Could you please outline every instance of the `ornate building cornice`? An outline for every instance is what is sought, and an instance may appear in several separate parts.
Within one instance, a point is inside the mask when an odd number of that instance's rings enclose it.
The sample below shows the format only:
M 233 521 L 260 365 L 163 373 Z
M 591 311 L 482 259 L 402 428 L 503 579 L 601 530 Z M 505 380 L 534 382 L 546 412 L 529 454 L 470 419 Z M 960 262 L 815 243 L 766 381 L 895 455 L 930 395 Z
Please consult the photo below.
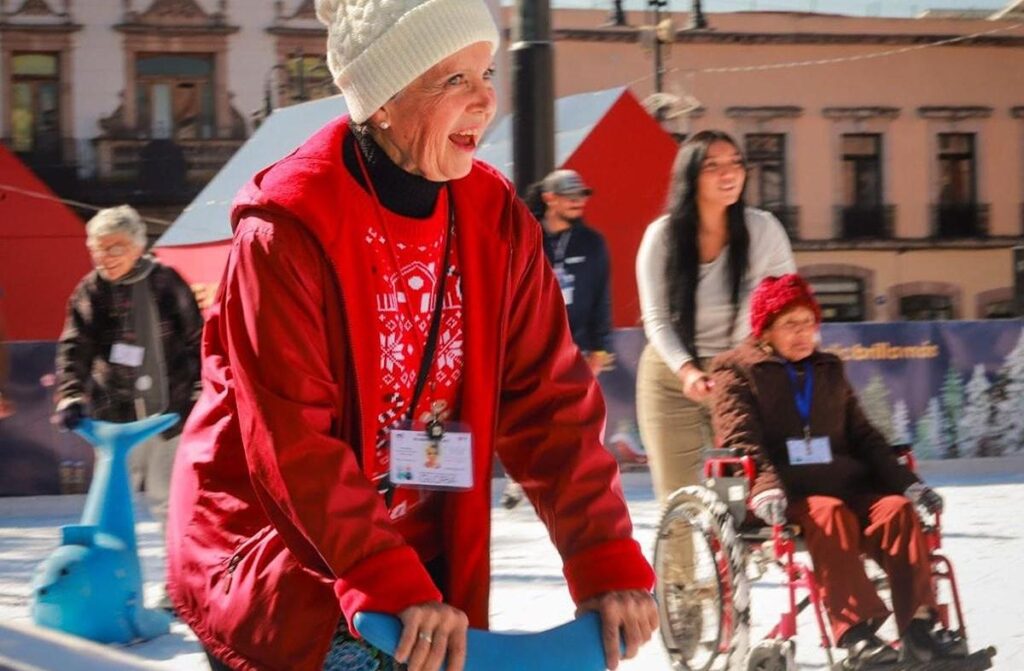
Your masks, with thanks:
M 981 119 L 990 118 L 993 113 L 993 108 L 986 106 L 922 106 L 917 108 L 918 114 L 921 118 L 937 120 L 954 121 L 969 119 Z
M 267 33 L 277 36 L 326 38 L 327 30 L 317 19 L 314 0 L 300 0 L 297 5 L 290 13 L 286 11 L 284 0 L 275 0 L 275 16 L 274 23 L 266 29 Z
M 886 45 L 901 46 L 930 44 L 963 37 L 955 34 L 861 33 L 768 33 L 724 32 L 712 30 L 686 31 L 681 29 L 675 33 L 673 42 L 681 44 L 797 45 Z M 641 28 L 598 27 L 594 28 L 556 28 L 552 30 L 553 40 L 636 43 L 642 41 Z M 964 39 L 944 46 L 955 47 L 971 46 L 1024 47 L 1024 37 L 988 35 Z M 509 38 L 509 31 L 505 30 L 505 38 Z
M 144 12 L 135 11 L 132 0 L 123 0 L 123 15 L 122 22 L 113 27 L 119 32 L 131 34 L 158 33 L 163 34 L 200 34 L 223 35 L 237 32 L 239 27 L 226 24 L 227 0 L 218 0 L 216 12 L 207 12 L 193 0 L 154 0 Z
M 826 118 L 834 120 L 896 119 L 900 113 L 900 108 L 896 107 L 880 106 L 858 106 L 856 107 L 826 107 L 822 109 L 822 115 Z
M 741 118 L 759 120 L 767 120 L 781 118 L 796 118 L 802 116 L 803 112 L 803 108 L 799 106 L 730 106 L 725 109 L 725 115 L 730 118 Z
M 0 32 L 16 30 L 39 33 L 64 33 L 78 31 L 83 27 L 72 22 L 71 13 L 71 0 L 62 0 L 59 12 L 53 8 L 54 0 L 24 0 L 16 10 L 8 11 L 9 0 L 0 0 Z

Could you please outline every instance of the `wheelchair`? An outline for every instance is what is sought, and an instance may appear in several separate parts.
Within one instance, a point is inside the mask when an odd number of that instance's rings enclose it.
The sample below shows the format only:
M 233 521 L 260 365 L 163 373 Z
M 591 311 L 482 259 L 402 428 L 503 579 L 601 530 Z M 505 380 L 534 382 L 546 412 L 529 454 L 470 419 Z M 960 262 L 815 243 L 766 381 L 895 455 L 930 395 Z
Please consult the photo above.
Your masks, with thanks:
M 797 615 L 811 606 L 831 671 L 854 669 L 836 656 L 821 591 L 810 566 L 794 557 L 803 544 L 797 525 L 765 526 L 749 510 L 749 493 L 757 473 L 753 460 L 737 449 L 711 449 L 703 466 L 703 485 L 681 487 L 668 498 L 659 521 L 653 556 L 657 579 L 656 590 L 662 640 L 676 671 L 792 671 L 796 669 Z M 922 521 L 932 568 L 932 587 L 937 597 L 938 618 L 943 627 L 952 633 L 963 658 L 920 665 L 890 665 L 871 669 L 955 669 L 959 670 L 991 668 L 992 647 L 968 656 L 966 627 L 952 564 L 942 554 L 941 515 Z M 789 606 L 763 640 L 753 644 L 750 629 L 751 582 L 763 576 L 771 564 L 782 570 Z M 909 445 L 894 446 L 898 460 L 913 471 L 916 465 Z M 887 586 L 884 573 L 873 579 L 878 589 Z

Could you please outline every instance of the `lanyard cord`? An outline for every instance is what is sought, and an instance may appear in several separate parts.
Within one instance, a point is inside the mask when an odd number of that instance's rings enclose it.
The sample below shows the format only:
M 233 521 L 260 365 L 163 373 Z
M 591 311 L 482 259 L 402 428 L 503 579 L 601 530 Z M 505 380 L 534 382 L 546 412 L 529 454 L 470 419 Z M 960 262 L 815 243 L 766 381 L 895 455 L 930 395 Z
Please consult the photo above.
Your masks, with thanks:
M 792 363 L 787 361 L 784 365 L 789 376 L 793 388 L 795 405 L 802 421 L 804 425 L 805 433 L 809 432 L 811 405 L 813 390 L 813 376 L 810 362 L 804 361 L 804 379 L 803 388 L 800 390 L 796 368 Z
M 451 241 L 455 231 L 455 207 L 450 185 L 446 185 L 446 190 L 448 205 L 448 227 L 445 233 L 445 243 L 440 262 L 440 271 L 438 275 L 434 307 L 426 343 L 421 342 L 422 358 L 412 398 L 406 415 L 407 419 L 412 420 L 432 367 L 440 328 L 448 270 Z M 388 229 L 378 196 L 371 180 L 363 158 L 361 148 L 356 144 L 356 156 L 374 203 L 376 213 L 386 240 L 386 245 L 390 253 L 393 269 L 406 294 L 405 305 L 415 338 L 421 340 L 415 328 L 415 319 L 409 304 L 412 295 L 402 273 L 392 236 Z

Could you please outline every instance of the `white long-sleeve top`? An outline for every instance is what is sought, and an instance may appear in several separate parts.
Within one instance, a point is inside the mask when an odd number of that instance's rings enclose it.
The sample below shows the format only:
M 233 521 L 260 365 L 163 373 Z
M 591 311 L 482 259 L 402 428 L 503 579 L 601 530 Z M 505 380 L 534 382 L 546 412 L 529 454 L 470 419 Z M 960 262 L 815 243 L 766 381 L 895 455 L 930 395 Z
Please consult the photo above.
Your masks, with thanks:
M 748 271 L 740 291 L 739 306 L 730 338 L 730 322 L 733 318 L 728 262 L 728 244 L 711 263 L 700 263 L 696 299 L 695 344 L 700 357 L 713 356 L 732 348 L 750 334 L 749 298 L 751 291 L 763 278 L 797 272 L 788 236 L 779 221 L 769 212 L 748 207 L 745 212 L 745 219 L 750 238 Z M 671 323 L 666 268 L 669 249 L 669 219 L 667 214 L 651 223 L 644 234 L 636 260 L 636 271 L 643 324 L 647 339 L 672 371 L 676 371 L 695 357 L 682 344 Z

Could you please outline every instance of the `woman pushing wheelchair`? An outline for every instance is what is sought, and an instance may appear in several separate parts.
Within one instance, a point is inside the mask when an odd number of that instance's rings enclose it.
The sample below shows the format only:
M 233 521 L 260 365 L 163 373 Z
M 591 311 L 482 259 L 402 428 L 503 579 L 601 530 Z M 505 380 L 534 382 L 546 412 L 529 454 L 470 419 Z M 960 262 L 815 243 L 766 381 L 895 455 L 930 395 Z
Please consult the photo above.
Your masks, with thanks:
M 713 424 L 722 447 L 743 449 L 758 466 L 750 501 L 754 514 L 768 524 L 796 523 L 801 527 L 831 621 L 834 640 L 848 651 L 848 662 L 861 666 L 932 661 L 960 653 L 950 632 L 936 627 L 936 603 L 930 580 L 929 552 L 915 506 L 934 514 L 942 511 L 943 499 L 897 460 L 887 440 L 867 419 L 837 357 L 816 349 L 822 312 L 808 284 L 797 274 L 766 278 L 755 288 L 751 300 L 751 337 L 739 347 L 716 358 L 711 366 L 714 383 Z M 875 560 L 889 576 L 896 624 L 902 640 L 898 650 L 877 636 L 876 631 L 891 614 L 865 572 L 862 553 Z

